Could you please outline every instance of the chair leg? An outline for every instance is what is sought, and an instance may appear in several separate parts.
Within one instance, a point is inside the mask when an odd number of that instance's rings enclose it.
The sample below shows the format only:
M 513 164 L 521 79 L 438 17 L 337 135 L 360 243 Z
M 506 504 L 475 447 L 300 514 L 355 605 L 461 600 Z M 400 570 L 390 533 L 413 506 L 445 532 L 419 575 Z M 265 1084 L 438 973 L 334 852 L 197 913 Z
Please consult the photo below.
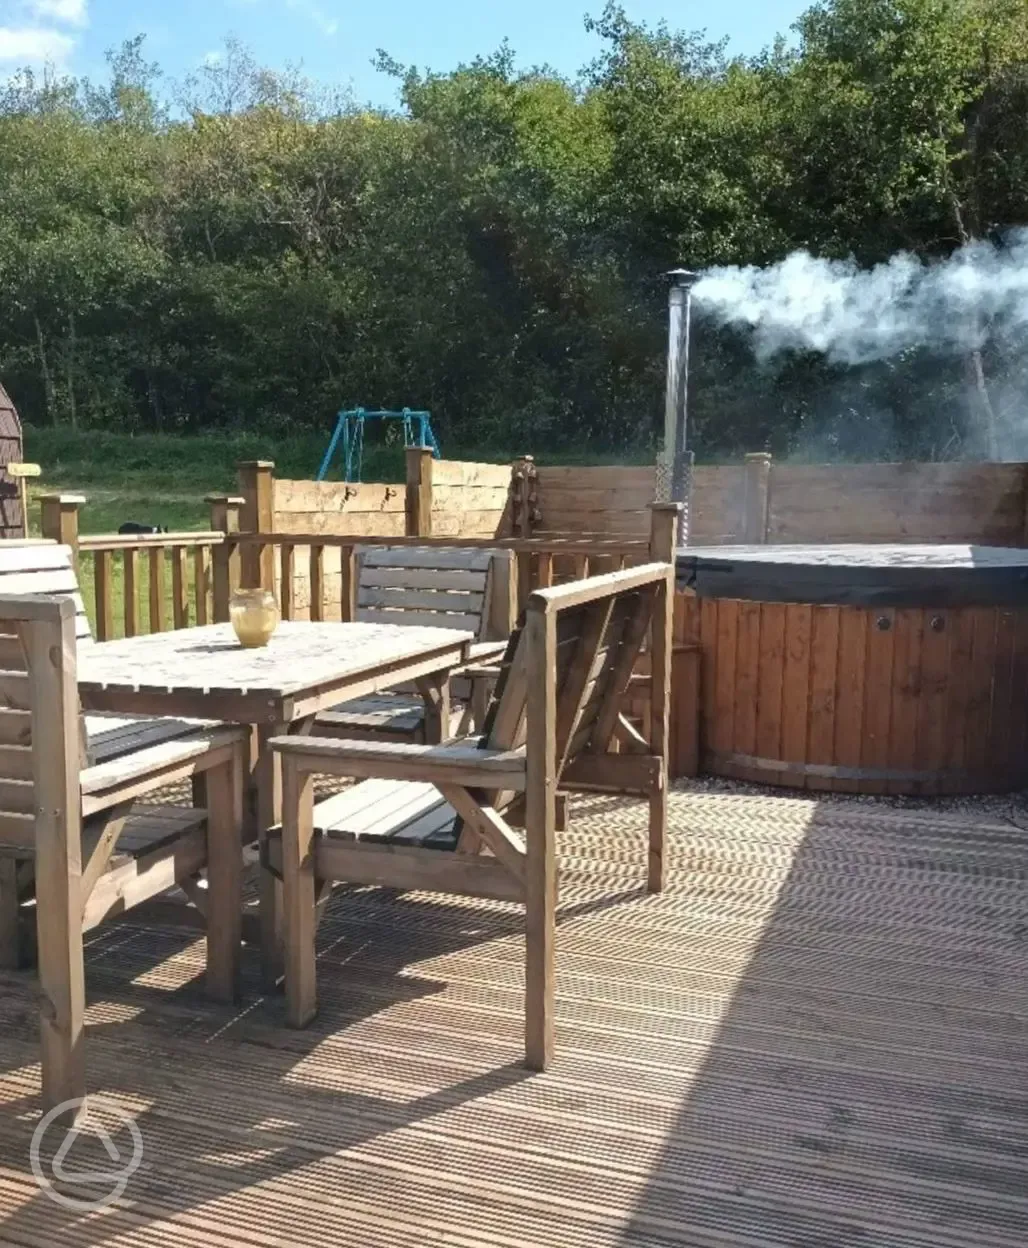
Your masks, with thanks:
M 545 799 L 547 811 L 540 828 L 531 826 L 531 810 L 526 825 L 526 990 L 525 1010 L 526 1065 L 532 1070 L 543 1071 L 552 1063 L 555 1047 L 556 863 L 553 830 L 555 797 L 551 792 Z
M 495 682 L 479 677 L 471 681 L 471 694 L 468 705 L 475 732 L 482 732 Z
M 51 866 L 42 852 L 36 863 L 36 914 L 40 995 L 42 1088 L 44 1107 L 49 1109 L 68 1101 L 81 1101 L 85 1096 L 85 1000 L 81 889 L 79 872 L 69 873 L 66 863 L 58 861 Z
M 649 794 L 649 837 L 647 890 L 651 893 L 661 892 L 665 885 L 667 828 L 668 792 L 667 777 L 662 773 L 656 786 Z
M 205 809 L 207 805 L 207 788 L 206 783 L 207 773 L 203 772 L 197 772 L 191 779 L 192 805 L 196 808 L 201 809 Z
M 317 927 L 313 813 L 313 775 L 300 770 L 294 759 L 287 756 L 283 760 L 283 799 L 282 848 L 286 1010 L 288 1024 L 302 1028 L 313 1018 L 317 1011 L 316 986 L 315 938 Z
M 568 794 L 558 792 L 555 801 L 555 830 L 559 832 L 566 832 L 569 826 L 570 810 L 570 802 Z
M 242 748 L 234 751 L 231 760 L 204 773 L 207 813 L 207 993 L 214 999 L 231 1002 L 237 996 L 240 950 L 242 935 L 242 841 L 244 770 Z
M 21 956 L 19 930 L 19 895 L 17 882 L 18 862 L 13 858 L 0 858 L 0 969 L 11 970 L 17 969 L 21 964 Z
M 424 702 L 424 741 L 428 744 L 438 744 L 450 738 L 451 732 L 449 671 L 444 671 L 419 678 L 416 683 Z

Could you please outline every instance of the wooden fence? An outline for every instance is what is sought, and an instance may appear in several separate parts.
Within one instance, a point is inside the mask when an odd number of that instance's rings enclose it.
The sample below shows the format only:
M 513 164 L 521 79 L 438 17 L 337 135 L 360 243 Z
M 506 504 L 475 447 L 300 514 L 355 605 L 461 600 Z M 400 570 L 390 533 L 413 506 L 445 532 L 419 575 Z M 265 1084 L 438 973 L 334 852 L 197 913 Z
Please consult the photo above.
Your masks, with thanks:
M 528 456 L 508 466 L 434 461 L 427 451 L 411 450 L 404 485 L 324 483 L 277 480 L 270 461 L 240 464 L 238 495 L 209 495 L 209 531 L 125 537 L 78 535 L 79 495 L 49 495 L 42 500 L 43 533 L 78 549 L 82 585 L 100 639 L 227 619 L 229 596 L 239 583 L 273 586 L 287 618 L 352 619 L 356 592 L 354 559 L 358 545 L 430 543 L 510 547 L 516 555 L 519 602 L 533 589 L 650 558 L 655 470 L 648 468 L 576 468 L 539 466 Z M 766 454 L 755 454 L 739 465 L 694 468 L 690 504 L 690 544 L 834 542 L 951 542 L 1003 545 L 1028 545 L 1028 464 L 896 464 L 830 466 L 777 464 Z M 694 773 L 698 733 L 692 718 L 699 693 L 696 657 L 700 642 L 689 597 L 677 595 L 672 702 L 674 774 Z M 632 709 L 640 717 L 647 713 L 641 684 Z
M 1020 546 L 1026 543 L 1028 512 L 1028 463 L 979 463 L 831 465 L 777 464 L 769 454 L 747 455 L 743 464 L 694 468 L 689 509 L 689 543 L 695 545 L 752 543 L 867 542 L 961 543 Z M 569 532 L 642 536 L 648 524 L 646 504 L 655 494 L 656 476 L 653 468 L 574 468 L 538 466 L 534 468 L 532 533 Z
M 429 450 L 411 448 L 406 455 L 406 484 L 319 482 L 275 478 L 273 462 L 261 461 L 240 465 L 241 530 L 322 538 L 361 537 L 398 538 L 406 536 L 490 537 L 512 535 L 511 466 L 434 460 Z M 342 561 L 344 546 L 329 540 L 312 543 L 286 543 L 286 558 L 265 563 L 266 578 L 280 598 L 286 598 L 296 619 L 339 619 L 348 572 Z M 312 591 L 311 568 L 319 574 L 318 593 Z M 282 577 L 288 572 L 290 579 L 284 590 Z

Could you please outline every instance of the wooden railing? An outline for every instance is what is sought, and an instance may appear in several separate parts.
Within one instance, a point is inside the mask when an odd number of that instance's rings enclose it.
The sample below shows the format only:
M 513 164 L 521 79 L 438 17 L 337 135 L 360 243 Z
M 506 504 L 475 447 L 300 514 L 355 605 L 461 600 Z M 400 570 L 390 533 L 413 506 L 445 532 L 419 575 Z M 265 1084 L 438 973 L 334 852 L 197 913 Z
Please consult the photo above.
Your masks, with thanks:
M 228 620 L 228 600 L 240 580 L 238 553 L 226 545 L 226 537 L 238 531 L 242 498 L 226 495 L 208 495 L 212 524 L 208 531 L 121 535 L 79 535 L 79 510 L 85 500 L 81 495 L 53 494 L 42 498 L 42 536 L 70 545 L 77 554 L 79 580 L 83 597 L 92 618 L 95 636 L 101 641 Z
M 620 569 L 666 555 L 653 555 L 654 542 L 634 539 L 511 538 L 363 537 L 261 533 L 225 534 L 224 549 L 240 553 L 244 582 L 276 590 L 284 619 L 295 618 L 293 589 L 298 573 L 305 571 L 309 592 L 309 613 L 311 620 L 338 619 L 349 622 L 357 617 L 357 584 L 356 555 L 359 547 L 380 546 L 445 547 L 513 550 L 516 560 L 519 610 L 533 590 L 598 573 Z M 329 579 L 325 574 L 325 555 L 328 550 L 339 550 L 340 568 L 338 579 L 332 576 L 336 591 L 329 593 Z M 297 548 L 306 548 L 306 568 L 301 568 Z M 670 549 L 670 537 L 662 544 Z
M 87 596 L 91 585 L 96 639 L 105 641 L 119 634 L 118 615 L 122 625 L 120 633 L 126 637 L 205 624 L 215 619 L 213 580 L 214 555 L 225 541 L 223 533 L 210 532 L 128 536 L 83 536 L 78 543 L 80 585 Z M 146 603 L 145 617 L 141 608 Z
M 297 618 L 294 589 L 299 573 L 309 589 L 309 618 L 351 620 L 357 616 L 356 552 L 359 546 L 431 546 L 511 549 L 515 553 L 519 610 L 532 590 L 658 558 L 670 558 L 674 543 L 673 510 L 659 505 L 652 509 L 650 538 L 591 536 L 503 537 L 367 536 L 239 532 L 246 502 L 242 496 L 208 495 L 212 525 L 208 531 L 133 535 L 79 535 L 79 510 L 85 500 L 81 495 L 53 494 L 42 498 L 42 536 L 68 544 L 77 552 L 81 588 L 99 640 L 228 620 L 230 595 L 238 585 L 263 585 L 277 593 L 284 619 Z M 325 555 L 328 550 L 339 550 L 339 575 L 325 576 Z

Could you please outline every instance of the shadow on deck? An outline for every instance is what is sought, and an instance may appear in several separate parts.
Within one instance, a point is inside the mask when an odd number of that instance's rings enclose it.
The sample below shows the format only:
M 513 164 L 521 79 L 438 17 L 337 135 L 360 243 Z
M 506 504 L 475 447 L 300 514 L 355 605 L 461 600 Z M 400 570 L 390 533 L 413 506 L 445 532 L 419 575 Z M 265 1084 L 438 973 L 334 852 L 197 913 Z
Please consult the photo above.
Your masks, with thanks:
M 1028 834 L 999 822 L 850 802 L 681 792 L 673 796 L 673 884 L 660 898 L 639 891 L 646 816 L 633 804 L 600 798 L 580 805 L 563 846 L 558 1063 L 548 1075 L 530 1075 L 521 1064 L 522 922 L 517 908 L 363 889 L 337 896 L 321 932 L 321 1015 L 305 1032 L 284 1028 L 282 1000 L 258 995 L 252 954 L 242 1008 L 211 1008 L 202 997 L 202 946 L 184 932 L 117 924 L 96 931 L 88 952 L 90 1086 L 134 1115 L 144 1139 L 144 1159 L 118 1206 L 92 1215 L 63 1210 L 35 1187 L 26 1156 L 39 1115 L 35 1004 L 29 975 L 0 978 L 0 1244 L 232 1246 L 449 1244 L 466 1246 L 779 1245 L 800 1248 L 965 1248 L 1028 1243 Z

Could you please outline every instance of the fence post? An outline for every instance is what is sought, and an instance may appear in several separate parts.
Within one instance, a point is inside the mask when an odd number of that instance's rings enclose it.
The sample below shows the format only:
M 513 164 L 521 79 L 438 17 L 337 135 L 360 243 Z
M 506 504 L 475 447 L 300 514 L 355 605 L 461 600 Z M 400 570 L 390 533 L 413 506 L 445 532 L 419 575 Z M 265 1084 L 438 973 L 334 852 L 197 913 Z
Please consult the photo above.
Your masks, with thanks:
M 43 538 L 56 541 L 62 544 L 70 546 L 77 559 L 79 532 L 79 509 L 86 501 L 85 496 L 78 494 L 49 493 L 41 496 L 41 534 Z
M 341 622 L 352 622 L 357 620 L 358 580 L 356 557 L 356 547 L 343 545 L 340 549 L 340 571 L 341 575 L 340 602 Z
M 523 455 L 513 463 L 511 487 L 512 495 L 512 531 L 514 538 L 531 539 L 533 529 L 541 517 L 537 505 L 538 492 L 537 473 L 533 455 Z M 516 615 L 521 615 L 533 586 L 533 554 L 528 551 L 519 551 L 516 557 L 515 580 L 516 604 Z
M 1028 462 L 1022 465 L 1023 493 L 1024 497 L 1023 520 L 1023 532 L 1021 546 L 1028 546 Z
M 670 779 L 686 776 L 696 776 L 699 772 L 700 704 L 700 649 L 698 643 L 680 633 L 680 625 L 683 621 L 678 611 L 673 609 L 673 628 L 667 718 L 667 741 Z M 674 551 L 677 541 L 679 504 L 659 504 L 651 506 L 650 559 L 674 562 Z M 660 673 L 652 671 L 651 680 L 659 679 Z M 658 687 L 655 683 L 651 687 L 651 700 Z M 661 727 L 662 720 L 654 726 Z
M 406 523 L 406 536 L 411 537 L 426 537 L 432 534 L 433 456 L 429 448 L 411 447 L 406 449 L 406 496 L 405 501 Z
M 657 503 L 651 505 L 649 557 L 652 562 L 674 562 L 677 539 L 678 518 L 683 505 L 677 503 Z
M 512 476 L 513 505 L 512 510 L 512 528 L 514 537 L 530 538 L 534 529 L 539 523 L 542 517 L 538 506 L 538 472 L 532 455 L 524 455 L 514 462 Z
M 240 531 L 244 533 L 272 533 L 274 524 L 273 495 L 275 465 L 273 461 L 244 461 L 237 465 L 240 491 L 244 498 L 240 516 Z M 248 587 L 262 587 L 274 590 L 274 550 L 272 546 L 247 545 L 242 549 L 241 568 L 241 585 Z
M 218 544 L 212 551 L 213 622 L 220 623 L 229 621 L 229 600 L 234 587 L 239 584 L 240 555 L 237 549 L 230 549 L 226 544 Z M 210 508 L 210 530 L 228 534 L 240 532 L 240 511 L 246 501 L 243 497 L 223 494 L 211 494 L 204 497 Z
M 744 544 L 763 544 L 767 542 L 769 518 L 771 465 L 773 459 L 769 453 L 746 453 L 745 460 L 743 539 Z

